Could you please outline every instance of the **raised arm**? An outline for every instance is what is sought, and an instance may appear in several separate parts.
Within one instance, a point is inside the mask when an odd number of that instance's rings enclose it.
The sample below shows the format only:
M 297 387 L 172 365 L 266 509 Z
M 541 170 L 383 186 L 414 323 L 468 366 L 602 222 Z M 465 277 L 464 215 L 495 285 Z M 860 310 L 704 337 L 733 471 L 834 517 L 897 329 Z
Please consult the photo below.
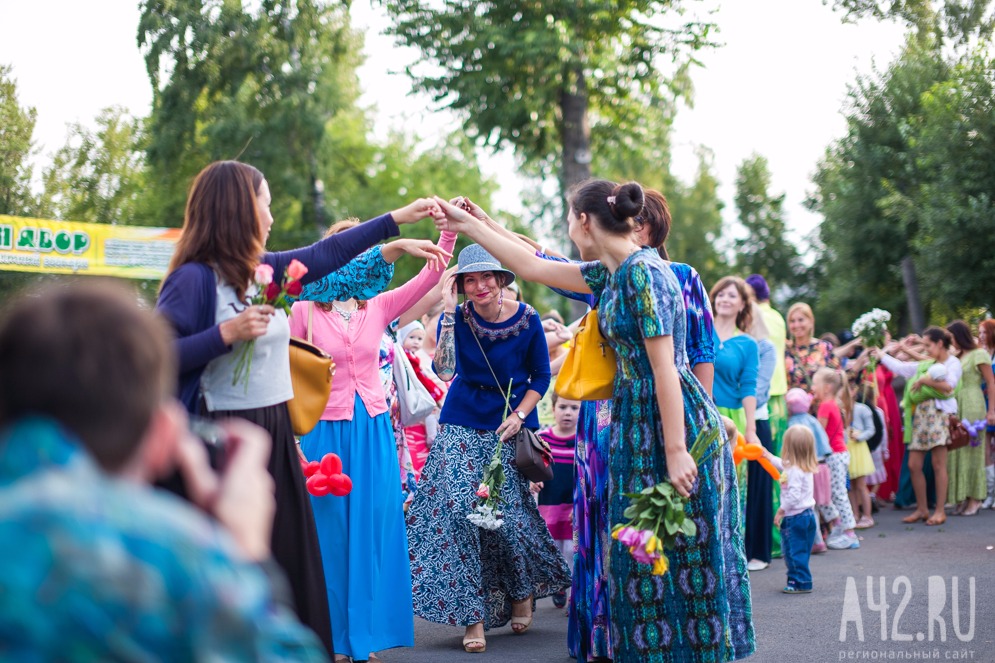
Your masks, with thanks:
M 485 248 L 507 268 L 513 271 L 525 280 L 571 291 L 587 293 L 592 292 L 583 276 L 579 265 L 572 263 L 563 263 L 544 260 L 536 256 L 534 250 L 516 237 L 512 238 L 494 230 L 488 223 L 436 196 L 436 201 L 446 214 L 446 219 L 436 222 L 439 229 L 464 233 Z
M 426 253 L 427 263 L 416 277 L 399 287 L 380 295 L 374 299 L 378 306 L 382 306 L 387 321 L 391 321 L 397 318 L 437 286 L 452 256 L 452 252 L 456 242 L 457 234 L 450 232 L 442 232 L 437 248 L 440 252 Z M 415 254 L 421 245 L 412 245 L 412 250 Z

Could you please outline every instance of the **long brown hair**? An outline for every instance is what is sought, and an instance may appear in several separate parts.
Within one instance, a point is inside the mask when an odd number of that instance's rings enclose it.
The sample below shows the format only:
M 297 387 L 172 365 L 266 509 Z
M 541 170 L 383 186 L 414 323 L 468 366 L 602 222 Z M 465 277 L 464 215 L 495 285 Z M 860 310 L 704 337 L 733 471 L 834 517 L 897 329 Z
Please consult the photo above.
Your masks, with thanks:
M 208 165 L 194 179 L 187 201 L 183 229 L 167 271 L 167 275 L 184 264 L 198 262 L 210 265 L 219 273 L 222 280 L 235 289 L 238 299 L 242 299 L 264 252 L 264 241 L 257 205 L 257 196 L 265 177 L 259 170 L 247 164 L 235 161 L 220 161 Z

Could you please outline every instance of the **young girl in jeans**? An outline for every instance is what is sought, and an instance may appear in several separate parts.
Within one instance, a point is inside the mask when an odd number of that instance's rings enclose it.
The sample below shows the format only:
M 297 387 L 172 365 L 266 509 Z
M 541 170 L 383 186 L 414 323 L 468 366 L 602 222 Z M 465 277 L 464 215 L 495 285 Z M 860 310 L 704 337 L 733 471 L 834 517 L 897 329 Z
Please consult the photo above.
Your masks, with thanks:
M 852 410 L 852 403 L 848 389 L 844 389 L 844 381 L 840 371 L 830 368 L 821 368 L 814 374 L 812 387 L 814 395 L 819 402 L 817 417 L 828 435 L 832 452 L 827 461 L 831 475 L 832 505 L 820 508 L 824 520 L 834 526 L 825 543 L 831 549 L 855 549 L 861 547 L 854 532 L 855 522 L 848 494 L 847 483 L 849 472 L 850 454 L 847 448 L 845 433 Z
M 800 425 L 789 426 L 783 438 L 783 460 L 770 454 L 765 454 L 782 473 L 781 503 L 773 521 L 780 526 L 783 556 L 787 567 L 787 583 L 782 592 L 789 594 L 808 593 L 812 591 L 812 577 L 809 567 L 809 560 L 817 528 L 814 507 L 815 503 L 813 477 L 818 468 L 815 447 L 815 437 L 807 427 Z

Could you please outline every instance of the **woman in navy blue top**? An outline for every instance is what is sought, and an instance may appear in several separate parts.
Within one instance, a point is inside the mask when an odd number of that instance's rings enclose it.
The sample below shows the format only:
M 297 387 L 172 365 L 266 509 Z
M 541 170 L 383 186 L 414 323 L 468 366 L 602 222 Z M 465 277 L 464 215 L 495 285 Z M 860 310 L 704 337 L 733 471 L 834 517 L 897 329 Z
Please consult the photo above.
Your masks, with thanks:
M 570 573 L 558 551 L 531 495 L 529 482 L 516 470 L 513 445 L 503 444 L 501 457 L 506 479 L 500 495 L 504 523 L 495 530 L 482 529 L 467 519 L 479 500 L 475 494 L 500 439 L 507 440 L 524 425 L 536 430 L 540 424 L 534 408 L 551 383 L 548 352 L 540 317 L 530 305 L 505 299 L 502 289 L 516 278 L 479 245 L 470 245 L 459 254 L 458 269 L 444 290 L 444 312 L 440 322 L 434 369 L 442 380 L 453 380 L 440 416 L 441 428 L 425 464 L 419 488 L 409 509 L 408 530 L 415 613 L 428 621 L 466 627 L 463 645 L 470 654 L 485 651 L 484 630 L 511 622 L 514 633 L 524 633 L 531 624 L 533 601 L 569 587 Z M 504 394 L 510 385 L 510 412 L 506 412 Z M 457 290 L 467 298 L 463 306 L 456 306 Z

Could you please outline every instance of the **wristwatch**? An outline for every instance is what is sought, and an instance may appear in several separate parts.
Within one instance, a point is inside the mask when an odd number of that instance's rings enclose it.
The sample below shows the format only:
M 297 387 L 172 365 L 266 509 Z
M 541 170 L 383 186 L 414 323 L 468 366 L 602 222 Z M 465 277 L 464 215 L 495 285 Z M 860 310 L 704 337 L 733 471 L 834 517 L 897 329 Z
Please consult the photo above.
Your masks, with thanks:
M 516 410 L 515 413 L 519 418 L 523 423 L 526 419 L 526 415 L 523 411 L 519 410 Z

